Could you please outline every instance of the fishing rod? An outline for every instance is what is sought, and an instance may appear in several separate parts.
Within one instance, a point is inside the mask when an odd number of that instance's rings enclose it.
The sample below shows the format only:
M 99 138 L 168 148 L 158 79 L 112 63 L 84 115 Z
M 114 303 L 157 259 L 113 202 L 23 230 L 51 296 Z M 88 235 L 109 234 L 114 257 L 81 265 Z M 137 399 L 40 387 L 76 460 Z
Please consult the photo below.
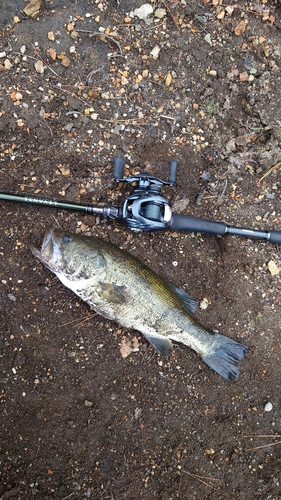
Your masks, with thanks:
M 227 234 L 267 240 L 270 243 L 281 244 L 281 231 L 274 230 L 268 231 L 253 230 L 248 228 L 230 226 L 222 222 L 217 222 L 193 216 L 173 213 L 168 199 L 161 194 L 161 187 L 165 185 L 174 186 L 178 162 L 174 160 L 170 162 L 170 168 L 168 181 L 143 173 L 132 176 L 124 177 L 125 160 L 121 156 L 114 159 L 114 179 L 118 182 L 134 183 L 133 191 L 125 200 L 122 206 L 107 205 L 101 206 L 84 205 L 73 203 L 68 203 L 31 196 L 23 196 L 4 193 L 0 193 L 0 200 L 32 204 L 75 211 L 79 211 L 121 221 L 131 229 L 135 231 L 152 231 L 159 230 L 188 231 L 218 235 L 223 235 Z

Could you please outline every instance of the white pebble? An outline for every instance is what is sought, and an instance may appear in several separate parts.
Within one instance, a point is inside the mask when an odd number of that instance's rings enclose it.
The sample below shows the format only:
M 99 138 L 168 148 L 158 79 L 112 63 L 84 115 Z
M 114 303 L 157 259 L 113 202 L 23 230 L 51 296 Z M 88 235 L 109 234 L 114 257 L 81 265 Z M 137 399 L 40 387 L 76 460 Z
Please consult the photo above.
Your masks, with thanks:
M 178 262 L 177 261 L 173 261 L 172 264 L 175 268 L 176 267 L 178 266 Z
M 265 404 L 264 410 L 267 412 L 271 411 L 273 408 L 273 406 L 271 402 L 269 402 Z
M 206 310 L 209 304 L 208 300 L 207 298 L 203 298 L 200 303 L 200 309 L 205 310 Z
M 149 15 L 153 13 L 153 7 L 149 4 L 143 4 L 142 6 L 137 9 L 134 10 L 133 14 L 140 19 L 146 19 Z
M 209 32 L 208 34 L 205 35 L 204 40 L 211 46 L 213 45 L 212 42 L 211 36 Z
M 160 48 L 159 46 L 155 46 L 150 53 L 155 61 L 158 57 L 160 52 Z

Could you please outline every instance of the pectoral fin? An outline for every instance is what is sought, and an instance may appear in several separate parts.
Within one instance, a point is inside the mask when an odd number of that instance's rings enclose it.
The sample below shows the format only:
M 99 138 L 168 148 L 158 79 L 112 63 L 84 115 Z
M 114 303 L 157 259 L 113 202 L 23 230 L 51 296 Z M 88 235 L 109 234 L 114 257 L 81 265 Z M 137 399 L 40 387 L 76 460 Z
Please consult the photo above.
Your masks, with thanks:
M 105 300 L 112 303 L 117 304 L 121 304 L 126 303 L 127 299 L 126 294 L 126 287 L 124 286 L 120 286 L 108 283 L 104 283 L 100 282 L 98 283 L 99 287 L 97 291 L 100 296 Z
M 172 351 L 173 350 L 173 346 L 171 341 L 169 338 L 162 336 L 144 335 L 147 339 L 152 345 L 159 355 L 165 356 L 169 355 Z

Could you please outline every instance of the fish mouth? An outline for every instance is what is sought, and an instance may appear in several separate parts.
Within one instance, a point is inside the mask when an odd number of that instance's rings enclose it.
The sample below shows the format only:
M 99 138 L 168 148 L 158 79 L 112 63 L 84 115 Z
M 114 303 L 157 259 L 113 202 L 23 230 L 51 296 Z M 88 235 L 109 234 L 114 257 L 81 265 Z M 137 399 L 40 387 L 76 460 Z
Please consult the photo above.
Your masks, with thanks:
M 54 265 L 56 260 L 56 255 L 58 252 L 58 247 L 56 244 L 54 236 L 54 230 L 49 228 L 45 233 L 42 245 L 40 250 L 36 249 L 33 245 L 30 245 L 31 250 L 34 255 L 43 263 L 48 267 L 54 271 L 53 263 Z

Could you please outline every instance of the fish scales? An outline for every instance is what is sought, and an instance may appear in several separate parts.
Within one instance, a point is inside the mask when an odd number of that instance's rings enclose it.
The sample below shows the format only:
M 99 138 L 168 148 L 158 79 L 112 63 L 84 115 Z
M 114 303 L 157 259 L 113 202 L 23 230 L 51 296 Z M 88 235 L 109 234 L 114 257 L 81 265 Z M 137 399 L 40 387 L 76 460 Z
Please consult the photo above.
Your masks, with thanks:
M 109 319 L 116 321 L 124 327 L 138 330 L 146 337 L 160 355 L 169 355 L 173 349 L 171 339 L 182 343 L 192 348 L 215 371 L 228 380 L 236 380 L 239 376 L 238 362 L 245 356 L 247 348 L 242 344 L 216 333 L 210 332 L 196 322 L 190 315 L 197 309 L 197 301 L 172 284 L 161 278 L 139 260 L 118 247 L 95 237 L 67 234 L 60 231 L 51 229 L 45 235 L 41 251 L 32 247 L 33 254 L 56 274 L 63 284 L 69 288 L 90 305 L 96 312 Z

